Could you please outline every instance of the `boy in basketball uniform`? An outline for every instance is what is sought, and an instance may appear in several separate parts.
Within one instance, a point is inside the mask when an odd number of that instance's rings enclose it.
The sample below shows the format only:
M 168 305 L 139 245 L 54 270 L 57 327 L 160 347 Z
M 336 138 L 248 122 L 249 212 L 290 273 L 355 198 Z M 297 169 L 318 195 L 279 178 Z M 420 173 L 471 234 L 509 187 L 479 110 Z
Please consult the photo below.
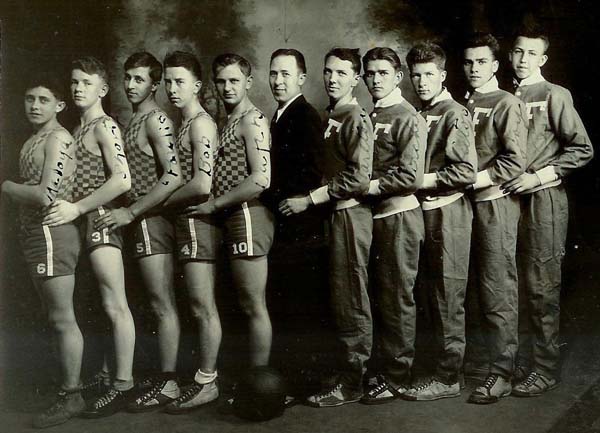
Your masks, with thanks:
M 164 405 L 180 395 L 175 375 L 180 329 L 173 288 L 173 251 L 175 240 L 174 226 L 170 218 L 161 211 L 161 204 L 181 185 L 181 172 L 177 158 L 174 127 L 171 121 L 156 103 L 155 94 L 162 76 L 162 66 L 154 56 L 144 51 L 132 55 L 125 61 L 124 89 L 133 109 L 133 115 L 123 135 L 131 175 L 132 187 L 128 194 L 129 206 L 111 210 L 95 220 L 95 229 L 100 230 L 107 228 L 111 231 L 126 225 L 130 235 L 126 239 L 129 252 L 138 262 L 142 280 L 150 295 L 150 302 L 158 321 L 158 343 L 161 373 L 151 378 L 150 388 L 127 406 L 129 411 L 142 412 Z
M 35 286 L 47 311 L 49 321 L 57 340 L 59 360 L 63 375 L 61 389 L 55 402 L 45 411 L 35 417 L 32 424 L 38 429 L 60 424 L 83 411 L 86 406 L 80 392 L 80 376 L 83 348 L 83 338 L 76 320 L 73 306 L 74 276 L 81 245 L 77 227 L 72 223 L 51 227 L 42 224 L 43 209 L 58 200 L 71 200 L 75 165 L 75 148 L 71 134 L 57 121 L 57 114 L 66 108 L 60 84 L 50 76 L 39 76 L 28 85 L 25 94 L 25 109 L 27 117 L 35 132 L 24 144 L 20 156 L 20 175 L 22 183 L 6 181 L 2 184 L 2 195 L 18 203 L 21 207 L 19 240 Z
M 220 237 L 219 230 L 212 216 L 191 216 L 179 214 L 176 220 L 176 231 L 178 258 L 183 264 L 184 276 L 192 315 L 197 322 L 199 335 L 200 354 L 199 367 L 195 374 L 193 383 L 175 400 L 167 405 L 166 412 L 172 414 L 185 413 L 214 400 L 219 396 L 216 363 L 221 340 L 221 326 L 214 293 L 216 261 L 218 256 Z M 192 53 L 177 51 L 167 55 L 164 60 L 165 78 L 165 90 L 170 101 L 182 114 L 182 123 L 176 136 L 175 141 L 180 160 L 184 185 L 172 194 L 165 204 L 182 208 L 190 204 L 205 202 L 211 194 L 215 150 L 218 142 L 216 123 L 200 104 L 199 95 L 202 84 L 202 71 L 198 61 Z
M 93 272 L 98 282 L 104 308 L 112 325 L 115 354 L 115 374 L 111 387 L 102 395 L 90 403 L 82 415 L 91 418 L 108 416 L 124 408 L 128 402 L 133 386 L 132 366 L 135 342 L 135 328 L 126 297 L 122 253 L 122 236 L 120 230 L 98 229 L 94 228 L 94 221 L 119 205 L 117 199 L 131 188 L 131 180 L 120 130 L 116 122 L 106 114 L 102 106 L 102 100 L 109 90 L 106 67 L 94 57 L 85 57 L 73 62 L 71 76 L 71 92 L 74 103 L 80 113 L 81 124 L 74 132 L 77 163 L 75 173 L 73 201 L 57 200 L 48 210 L 43 222 L 51 227 L 69 223 L 80 216 L 84 247 L 88 252 Z

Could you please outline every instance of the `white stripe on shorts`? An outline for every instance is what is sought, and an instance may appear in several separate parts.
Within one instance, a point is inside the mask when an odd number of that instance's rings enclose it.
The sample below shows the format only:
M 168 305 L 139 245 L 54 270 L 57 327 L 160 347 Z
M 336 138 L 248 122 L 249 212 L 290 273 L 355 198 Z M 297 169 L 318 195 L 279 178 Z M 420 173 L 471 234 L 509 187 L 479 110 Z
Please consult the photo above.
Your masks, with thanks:
M 103 243 L 108 245 L 109 241 L 108 228 L 103 228 L 102 231 Z M 98 212 L 100 216 L 104 215 L 106 213 L 102 206 L 101 205 L 98 209 Z
M 145 252 L 148 256 L 152 254 L 151 249 L 151 242 L 150 242 L 148 229 L 146 220 L 145 218 L 141 220 L 141 225 L 142 231 L 145 247 Z
M 246 239 L 248 251 L 248 256 L 253 256 L 253 243 L 252 228 L 251 215 L 248 206 L 247 202 L 243 202 L 242 207 L 246 228 Z
M 196 258 L 197 254 L 198 245 L 197 242 L 196 232 L 193 218 L 188 218 L 188 222 L 191 240 L 191 253 L 190 257 L 194 259 Z
M 47 255 L 47 276 L 54 276 L 53 273 L 53 243 L 49 226 L 45 225 L 42 225 L 44 235 L 46 243 Z

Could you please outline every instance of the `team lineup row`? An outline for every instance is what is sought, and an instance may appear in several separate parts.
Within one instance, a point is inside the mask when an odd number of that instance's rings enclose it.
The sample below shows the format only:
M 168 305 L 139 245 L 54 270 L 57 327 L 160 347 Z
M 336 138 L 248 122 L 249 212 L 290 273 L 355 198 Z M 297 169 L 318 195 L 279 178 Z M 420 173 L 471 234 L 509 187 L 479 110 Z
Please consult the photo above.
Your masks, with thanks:
M 216 262 L 223 247 L 229 262 L 229 272 L 248 322 L 250 366 L 268 365 L 273 334 L 266 302 L 269 251 L 282 243 L 310 257 L 309 239 L 322 238 L 324 221 L 328 223 L 329 281 L 332 316 L 343 352 L 334 384 L 305 399 L 313 407 L 330 407 L 356 402 L 377 404 L 399 399 L 423 401 L 460 396 L 459 378 L 465 350 L 465 296 L 471 260 L 490 358 L 488 378 L 469 396 L 469 403 L 489 404 L 511 394 L 524 397 L 537 396 L 558 386 L 560 286 L 569 207 L 562 178 L 591 160 L 594 151 L 568 90 L 545 81 L 541 73 L 549 43 L 543 33 L 528 27 L 516 35 L 509 57 L 514 74 L 514 89 L 501 90 L 495 75 L 499 67 L 499 43 L 489 34 L 475 34 L 464 44 L 463 69 L 470 91 L 457 103 L 443 84 L 446 78 L 444 50 L 429 41 L 416 44 L 406 56 L 410 79 L 422 106 L 415 108 L 403 97 L 399 87 L 403 77 L 401 58 L 391 48 L 374 47 L 361 58 L 357 49 L 333 48 L 324 57 L 323 82 L 330 104 L 324 121 L 301 93 L 307 76 L 304 56 L 295 49 L 279 49 L 271 55 L 269 83 L 278 108 L 271 123 L 248 97 L 252 76 L 250 62 L 236 54 L 219 55 L 212 64 L 212 78 L 229 117 L 221 130 L 199 102 L 202 70 L 194 54 L 178 51 L 168 54 L 162 64 L 148 52 L 134 53 L 124 64 L 124 89 L 134 114 L 123 133 L 101 104 L 109 89 L 106 67 L 92 56 L 72 62 L 70 92 L 81 122 L 71 135 L 56 119 L 66 104 L 60 84 L 48 76 L 37 76 L 25 89 L 25 112 L 34 132 L 20 151 L 20 182 L 4 181 L 1 193 L 21 205 L 21 245 L 58 342 L 64 384 L 54 405 L 34 418 L 36 428 L 57 425 L 77 415 L 93 418 L 110 415 L 122 409 L 141 412 L 162 407 L 172 415 L 186 412 L 218 398 L 217 363 L 222 330 L 215 300 Z M 106 391 L 86 404 L 81 395 L 82 336 L 73 309 L 74 274 L 81 249 L 87 252 L 113 332 L 114 370 L 110 372 L 108 358 L 95 379 L 106 384 Z M 125 292 L 122 250 L 135 257 L 156 318 L 161 372 L 149 379 L 150 386 L 135 393 L 132 373 L 135 331 Z M 176 374 L 180 329 L 173 287 L 174 260 L 181 261 L 190 309 L 199 329 L 200 362 L 192 385 L 180 391 Z M 424 281 L 440 348 L 435 374 L 426 382 L 410 383 L 414 354 L 416 312 L 413 291 L 418 276 Z M 373 351 L 373 322 L 368 290 L 370 272 L 380 315 L 381 371 L 365 385 L 366 364 Z M 180 111 L 182 120 L 178 129 L 156 102 L 155 94 L 162 79 L 169 102 Z M 370 115 L 352 95 L 362 78 L 374 102 Z M 532 338 L 519 338 L 518 321 L 526 324 Z M 303 280 L 307 267 L 299 264 L 291 279 Z

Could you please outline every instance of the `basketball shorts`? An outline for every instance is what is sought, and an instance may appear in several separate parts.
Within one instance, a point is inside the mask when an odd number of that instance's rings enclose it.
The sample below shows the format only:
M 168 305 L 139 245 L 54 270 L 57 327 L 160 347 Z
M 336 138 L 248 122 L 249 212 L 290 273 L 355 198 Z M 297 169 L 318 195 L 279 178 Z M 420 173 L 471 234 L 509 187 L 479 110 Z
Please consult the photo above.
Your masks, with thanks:
M 133 222 L 128 229 L 128 238 L 131 257 L 137 258 L 160 254 L 168 254 L 173 253 L 175 240 L 175 228 L 173 222 L 168 217 L 161 215 L 152 215 Z
M 208 260 L 213 261 L 217 259 L 219 252 L 221 240 L 221 230 L 215 221 L 214 216 L 200 216 L 191 218 L 179 215 L 176 220 L 175 230 L 177 243 L 177 252 L 178 260 L 182 261 L 197 260 Z

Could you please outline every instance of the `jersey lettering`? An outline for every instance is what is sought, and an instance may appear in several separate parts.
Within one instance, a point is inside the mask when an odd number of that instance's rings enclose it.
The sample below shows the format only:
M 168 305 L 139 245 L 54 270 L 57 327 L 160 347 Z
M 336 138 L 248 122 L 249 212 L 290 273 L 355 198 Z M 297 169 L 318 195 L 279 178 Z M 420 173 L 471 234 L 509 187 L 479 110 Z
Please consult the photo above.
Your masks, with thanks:
M 473 115 L 473 122 L 474 126 L 478 125 L 479 123 L 479 114 L 483 114 L 487 115 L 484 117 L 490 117 L 491 111 L 492 113 L 492 108 L 487 108 L 475 107 Z M 475 134 L 476 136 L 476 132 L 475 130 Z
M 378 132 L 379 130 L 383 130 L 384 133 L 389 134 L 392 125 L 390 124 L 386 124 L 376 123 L 374 127 L 374 132 L 373 130 L 374 135 L 374 139 L 377 139 L 378 137 Z
M 332 119 L 328 119 L 328 126 L 326 130 L 325 129 L 324 137 L 325 139 L 330 137 L 332 132 L 332 130 L 331 132 L 332 128 L 336 128 L 333 132 L 338 132 L 340 127 L 341 127 L 342 123 L 334 120 Z
M 537 102 L 532 102 L 526 103 L 526 105 L 527 115 L 529 120 L 533 119 L 533 112 L 532 112 L 534 108 L 538 108 L 540 112 L 543 112 L 547 110 L 547 101 L 539 101 Z
M 426 121 L 428 128 L 428 132 L 430 132 L 432 123 L 433 124 L 439 122 L 442 117 L 441 115 L 439 116 L 427 115 L 426 120 Z

